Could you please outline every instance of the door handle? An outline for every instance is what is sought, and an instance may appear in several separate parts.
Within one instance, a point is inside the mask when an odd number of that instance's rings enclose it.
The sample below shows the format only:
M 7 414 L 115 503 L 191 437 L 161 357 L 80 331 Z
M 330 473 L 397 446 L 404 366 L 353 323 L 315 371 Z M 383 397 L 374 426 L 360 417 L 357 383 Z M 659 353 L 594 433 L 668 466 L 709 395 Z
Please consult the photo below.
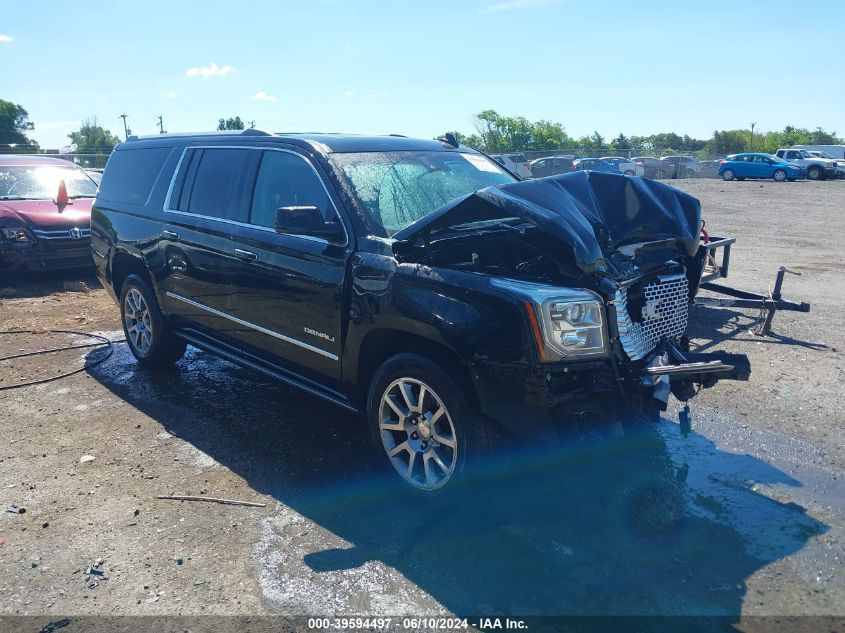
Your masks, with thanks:
M 162 233 L 163 237 L 168 238 L 172 240 L 177 241 L 180 239 L 180 235 L 178 233 L 166 230 L 162 230 Z
M 240 249 L 234 249 L 234 254 L 239 258 L 248 261 L 255 261 L 259 258 L 256 253 Z

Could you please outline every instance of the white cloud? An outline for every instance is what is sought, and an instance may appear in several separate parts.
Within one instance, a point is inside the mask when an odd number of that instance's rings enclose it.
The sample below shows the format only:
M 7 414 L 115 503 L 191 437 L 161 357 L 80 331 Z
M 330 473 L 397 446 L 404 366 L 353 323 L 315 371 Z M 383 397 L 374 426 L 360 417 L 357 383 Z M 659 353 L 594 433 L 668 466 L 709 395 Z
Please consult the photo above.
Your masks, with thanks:
M 175 99 L 177 98 L 177 94 L 176 92 L 171 90 L 164 95 L 167 99 Z
M 199 67 L 193 67 L 188 69 L 185 74 L 188 77 L 201 77 L 205 79 L 216 76 L 224 76 L 237 71 L 234 67 L 227 65 L 220 67 L 217 66 L 217 64 L 212 62 L 209 66 Z
M 264 101 L 275 102 L 279 99 L 275 96 L 267 94 L 264 90 L 262 90 L 249 97 L 250 100 L 259 101 Z
M 521 10 L 551 5 L 556 3 L 560 0 L 505 0 L 505 1 L 480 7 L 476 12 L 478 14 L 485 14 L 492 13 L 515 10 Z
M 0 34 L 0 42 L 13 42 L 14 38 L 8 35 L 2 34 Z
M 343 93 L 345 97 L 350 97 L 354 95 L 354 93 L 352 90 L 348 90 Z

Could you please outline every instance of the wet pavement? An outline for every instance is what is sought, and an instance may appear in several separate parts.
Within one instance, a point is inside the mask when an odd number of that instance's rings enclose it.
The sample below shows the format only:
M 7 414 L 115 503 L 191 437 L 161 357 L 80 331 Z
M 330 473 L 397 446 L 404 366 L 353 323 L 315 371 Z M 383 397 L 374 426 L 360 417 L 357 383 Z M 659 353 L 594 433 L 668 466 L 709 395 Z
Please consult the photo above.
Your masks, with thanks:
M 598 428 L 558 445 L 513 448 L 490 459 L 460 486 L 435 499 L 418 499 L 384 475 L 371 455 L 359 420 L 346 412 L 193 349 L 174 371 L 156 374 L 139 369 L 123 344 L 112 357 L 89 372 L 98 383 L 160 424 L 164 433 L 185 442 L 180 454 L 195 468 L 228 468 L 272 504 L 271 511 L 256 519 L 249 566 L 268 612 L 291 614 L 383 613 L 524 614 L 842 614 L 845 610 L 845 581 L 843 577 L 845 502 L 841 474 L 823 469 L 819 449 L 771 432 L 753 428 L 704 408 L 693 407 L 693 431 L 685 438 L 678 424 L 668 419 L 622 438 L 608 437 Z

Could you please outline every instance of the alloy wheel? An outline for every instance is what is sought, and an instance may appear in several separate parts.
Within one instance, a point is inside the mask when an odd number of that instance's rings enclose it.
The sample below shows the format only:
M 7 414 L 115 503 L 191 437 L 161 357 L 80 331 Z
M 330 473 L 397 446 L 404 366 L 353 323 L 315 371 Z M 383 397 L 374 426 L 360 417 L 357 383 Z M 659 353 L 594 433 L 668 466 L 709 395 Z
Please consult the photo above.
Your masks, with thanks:
M 153 338 L 150 309 L 141 292 L 135 288 L 131 288 L 127 293 L 124 300 L 124 320 L 126 328 L 127 338 L 134 348 L 143 356 L 148 354 L 152 346 Z
M 443 487 L 455 472 L 458 455 L 458 443 L 453 421 L 441 398 L 425 383 L 413 378 L 401 378 L 392 382 L 384 391 L 379 407 L 379 429 L 384 449 L 394 468 L 405 481 L 417 488 L 430 491 Z

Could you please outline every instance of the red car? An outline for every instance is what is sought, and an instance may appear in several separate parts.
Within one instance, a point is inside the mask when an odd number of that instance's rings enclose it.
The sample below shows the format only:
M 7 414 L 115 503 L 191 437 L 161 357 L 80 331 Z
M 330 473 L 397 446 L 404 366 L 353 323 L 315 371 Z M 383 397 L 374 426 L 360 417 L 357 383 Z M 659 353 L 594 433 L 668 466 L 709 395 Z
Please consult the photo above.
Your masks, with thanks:
M 0 270 L 27 268 L 33 270 L 74 268 L 92 266 L 90 245 L 90 217 L 92 204 L 97 192 L 97 184 L 80 168 L 68 161 L 40 156 L 0 155 Z

